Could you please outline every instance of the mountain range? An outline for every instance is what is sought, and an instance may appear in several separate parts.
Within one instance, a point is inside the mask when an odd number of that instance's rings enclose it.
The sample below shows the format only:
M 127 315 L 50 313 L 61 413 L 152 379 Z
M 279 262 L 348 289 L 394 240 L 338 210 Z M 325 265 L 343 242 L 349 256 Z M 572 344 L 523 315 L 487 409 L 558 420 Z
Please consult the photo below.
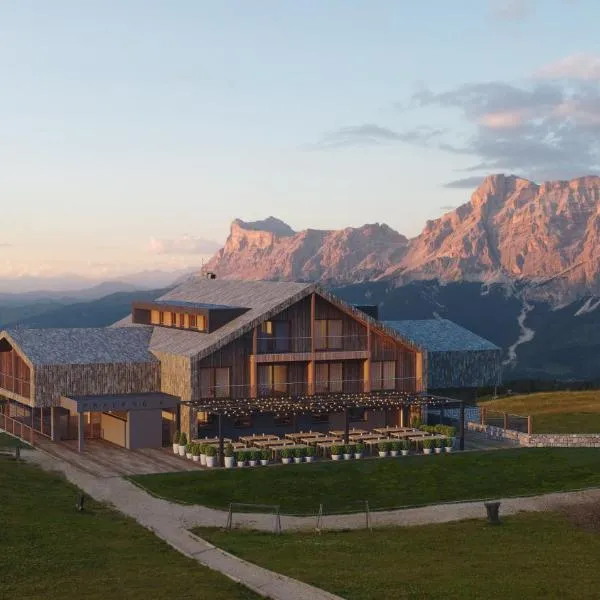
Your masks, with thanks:
M 257 222 L 234 221 L 224 246 L 204 267 L 223 278 L 318 280 L 330 285 L 382 280 L 391 280 L 399 284 L 418 280 L 496 282 L 528 286 L 529 297 L 561 302 L 600 292 L 600 177 L 594 176 L 538 184 L 516 176 L 494 175 L 487 177 L 472 195 L 470 201 L 437 219 L 427 222 L 421 234 L 410 240 L 383 223 L 336 230 L 307 230 L 296 232 L 287 224 L 273 217 Z

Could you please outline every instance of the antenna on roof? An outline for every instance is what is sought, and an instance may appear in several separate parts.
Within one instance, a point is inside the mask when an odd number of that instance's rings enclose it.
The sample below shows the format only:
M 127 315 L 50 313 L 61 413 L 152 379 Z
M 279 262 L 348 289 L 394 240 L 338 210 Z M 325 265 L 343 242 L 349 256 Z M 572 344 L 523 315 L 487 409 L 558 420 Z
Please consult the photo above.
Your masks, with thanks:
M 208 271 L 206 274 L 206 278 L 209 279 L 216 279 L 217 277 L 215 273 L 211 271 Z

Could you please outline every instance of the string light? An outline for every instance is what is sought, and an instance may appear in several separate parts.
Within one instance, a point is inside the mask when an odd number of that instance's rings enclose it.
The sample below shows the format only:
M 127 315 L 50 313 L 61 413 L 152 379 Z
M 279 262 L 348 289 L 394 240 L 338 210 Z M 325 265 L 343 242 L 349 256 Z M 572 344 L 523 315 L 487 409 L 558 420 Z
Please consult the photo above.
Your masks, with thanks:
M 225 399 L 207 398 L 181 402 L 184 404 L 205 413 L 235 418 L 267 413 L 273 414 L 277 417 L 288 415 L 301 414 L 339 413 L 351 408 L 362 408 L 370 410 L 398 409 L 408 406 L 458 406 L 460 402 L 454 399 L 426 394 L 411 394 L 394 390 L 384 391 L 353 393 L 335 393 L 316 395 L 278 396 L 236 399 L 229 398 Z

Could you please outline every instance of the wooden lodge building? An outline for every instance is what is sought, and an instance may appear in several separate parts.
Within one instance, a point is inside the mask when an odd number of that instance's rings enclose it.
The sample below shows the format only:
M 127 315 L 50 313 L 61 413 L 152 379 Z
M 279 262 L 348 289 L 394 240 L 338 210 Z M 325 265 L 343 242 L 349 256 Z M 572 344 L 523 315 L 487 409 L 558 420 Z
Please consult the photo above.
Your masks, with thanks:
M 156 447 L 168 444 L 176 428 L 193 438 L 215 432 L 217 414 L 221 414 L 223 434 L 235 437 L 253 432 L 286 433 L 294 428 L 315 430 L 337 428 L 343 420 L 359 421 L 367 429 L 387 424 L 404 424 L 410 416 L 410 406 L 434 382 L 436 387 L 497 385 L 500 377 L 500 349 L 448 321 L 422 321 L 425 333 L 413 322 L 386 322 L 377 320 L 377 307 L 358 307 L 349 305 L 316 284 L 301 283 L 221 280 L 199 277 L 187 281 L 153 302 L 133 302 L 131 315 L 111 327 L 72 329 L 13 329 L 0 332 L 0 427 L 32 440 L 35 432 L 55 440 L 77 440 L 81 451 L 87 437 L 100 438 L 127 448 Z M 268 410 L 256 410 L 261 400 L 280 401 Z M 293 411 L 294 402 L 311 410 Z M 455 347 L 444 338 L 458 338 Z

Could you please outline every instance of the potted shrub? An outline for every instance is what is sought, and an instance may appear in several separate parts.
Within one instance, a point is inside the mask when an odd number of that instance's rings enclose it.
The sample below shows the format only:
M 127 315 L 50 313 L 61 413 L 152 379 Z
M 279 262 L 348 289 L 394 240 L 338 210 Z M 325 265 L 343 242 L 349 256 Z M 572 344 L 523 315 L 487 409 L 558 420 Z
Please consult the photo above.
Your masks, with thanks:
M 440 438 L 436 438 L 434 442 L 434 450 L 436 454 L 440 454 L 442 451 L 445 441 L 445 439 Z
M 330 449 L 332 461 L 333 460 L 335 461 L 340 460 L 342 449 L 340 446 L 336 445 L 332 445 Z
M 401 452 L 402 456 L 406 456 L 410 453 L 411 447 L 411 442 L 408 440 L 403 440 L 401 443 Z
M 180 434 L 179 441 L 179 456 L 184 457 L 186 453 L 187 437 L 187 436 L 184 432 Z
M 294 462 L 297 463 L 301 463 L 306 455 L 306 448 L 296 448 L 294 454 Z
M 390 456 L 394 457 L 398 457 L 398 453 L 401 449 L 401 445 L 399 441 L 395 441 L 391 443 L 391 445 Z
M 357 443 L 354 454 L 355 459 L 361 459 L 365 452 L 365 445 L 361 443 Z
M 203 444 L 199 444 L 199 448 L 200 454 L 199 458 L 201 466 L 206 466 L 206 455 L 207 445 Z
M 251 467 L 255 467 L 260 459 L 260 451 L 258 450 L 251 450 L 250 453 L 250 457 L 249 464 Z
M 242 468 L 240 467 L 244 467 L 246 458 L 246 453 L 243 451 L 238 451 L 240 452 L 236 452 L 236 466 Z
M 314 447 L 311 446 L 306 449 L 306 453 L 305 458 L 306 462 L 313 462 L 315 457 L 316 452 Z
M 179 454 L 179 452 L 180 432 L 176 431 L 173 437 L 173 441 L 172 445 L 174 454 Z
M 390 446 L 390 442 L 383 442 L 378 444 L 378 449 L 379 457 L 382 458 L 387 457 Z
M 192 454 L 193 444 L 189 443 L 185 446 L 185 455 L 188 460 L 191 460 L 193 455 Z
M 444 440 L 444 444 L 446 453 L 448 453 L 452 452 L 454 444 L 454 439 L 451 437 L 449 437 Z
M 344 455 L 344 460 L 351 460 L 355 451 L 355 446 L 352 444 L 348 444 L 344 446 L 344 452 L 343 457 Z
M 270 451 L 269 450 L 265 448 L 260 451 L 260 462 L 262 466 L 267 466 L 269 462 L 270 455 Z
M 206 466 L 210 468 L 214 468 L 216 464 L 216 460 L 217 450 L 214 446 L 207 446 L 206 449 Z
M 200 459 L 200 445 L 198 444 L 193 444 L 192 447 L 192 460 L 197 463 Z
M 428 438 L 424 438 L 422 444 L 423 448 L 423 452 L 426 456 L 427 455 L 431 454 L 431 450 L 433 446 L 434 440 Z
M 232 443 L 231 445 L 230 443 L 225 446 L 224 451 L 224 456 L 225 468 L 233 468 L 234 464 L 234 453 Z
M 292 450 L 288 448 L 284 448 L 281 452 L 281 460 L 283 464 L 289 464 L 291 460 L 293 455 L 293 451 Z

